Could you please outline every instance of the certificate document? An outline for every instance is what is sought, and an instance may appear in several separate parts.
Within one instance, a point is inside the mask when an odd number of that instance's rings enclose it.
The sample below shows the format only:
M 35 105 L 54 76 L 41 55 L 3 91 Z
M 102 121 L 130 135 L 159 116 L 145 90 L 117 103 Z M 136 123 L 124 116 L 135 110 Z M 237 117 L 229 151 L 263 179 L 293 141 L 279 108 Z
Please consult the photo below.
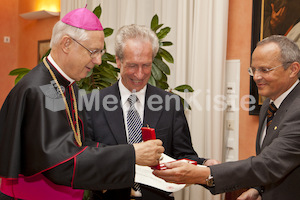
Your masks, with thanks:
M 164 180 L 160 178 L 159 178 L 152 174 L 153 170 L 149 167 L 148 166 L 144 166 L 136 165 L 136 169 L 135 182 L 150 186 L 168 192 L 175 192 L 180 190 L 187 186 L 185 185 L 187 184 L 176 184 L 167 182 Z M 160 162 L 160 164 L 168 162 L 176 161 L 175 159 L 165 154 L 162 154 L 162 159 Z M 197 165 L 201 167 L 203 166 L 201 165 Z

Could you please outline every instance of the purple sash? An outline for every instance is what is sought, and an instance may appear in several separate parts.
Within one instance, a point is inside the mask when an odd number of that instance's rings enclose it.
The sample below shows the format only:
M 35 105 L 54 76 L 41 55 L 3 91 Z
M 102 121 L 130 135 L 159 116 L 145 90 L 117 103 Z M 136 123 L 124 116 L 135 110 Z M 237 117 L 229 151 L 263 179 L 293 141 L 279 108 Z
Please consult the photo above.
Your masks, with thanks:
M 38 174 L 31 177 L 25 177 L 20 174 L 18 179 L 14 179 L 2 178 L 1 183 L 1 192 L 11 197 L 27 200 L 54 200 L 52 199 L 59 200 L 82 200 L 83 196 L 84 190 L 71 188 L 71 187 L 60 185 L 55 184 L 49 180 L 41 174 Z

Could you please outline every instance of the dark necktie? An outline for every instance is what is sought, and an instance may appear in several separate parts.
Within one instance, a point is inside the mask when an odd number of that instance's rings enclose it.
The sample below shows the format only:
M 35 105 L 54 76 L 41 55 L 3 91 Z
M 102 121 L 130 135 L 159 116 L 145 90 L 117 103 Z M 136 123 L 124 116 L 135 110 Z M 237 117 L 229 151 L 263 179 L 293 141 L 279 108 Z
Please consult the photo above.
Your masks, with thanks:
M 141 119 L 137 111 L 134 106 L 134 103 L 137 102 L 138 99 L 136 95 L 135 94 L 131 94 L 128 99 L 130 106 L 127 116 L 128 137 L 129 141 L 127 142 L 130 144 L 138 143 L 142 142 L 142 136 L 141 132 L 142 124 Z M 133 189 L 136 191 L 141 191 L 140 187 L 138 183 L 134 183 Z
M 272 122 L 272 120 L 274 116 L 274 114 L 277 110 L 277 109 L 273 102 L 270 104 L 269 103 L 269 107 L 267 113 L 267 128 L 269 127 Z

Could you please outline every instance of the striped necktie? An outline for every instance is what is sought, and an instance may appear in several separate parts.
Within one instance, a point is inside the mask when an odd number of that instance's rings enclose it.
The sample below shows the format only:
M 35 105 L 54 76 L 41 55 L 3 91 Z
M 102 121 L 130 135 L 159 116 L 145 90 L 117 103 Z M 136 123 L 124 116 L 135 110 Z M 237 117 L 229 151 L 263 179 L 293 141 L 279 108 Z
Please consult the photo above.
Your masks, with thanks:
M 135 94 L 131 94 L 128 99 L 130 106 L 127 116 L 128 137 L 129 141 L 127 142 L 130 144 L 138 143 L 142 142 L 142 136 L 141 132 L 142 124 L 141 119 L 137 111 L 134 106 L 134 105 L 138 100 L 137 96 Z M 134 183 L 133 189 L 136 191 L 141 191 L 140 187 L 138 183 Z
M 277 109 L 273 102 L 270 104 L 269 103 L 269 107 L 267 113 L 267 128 L 269 127 L 271 123 L 274 116 L 274 114 L 277 110 Z
M 134 106 L 135 102 L 139 101 L 138 100 L 137 96 L 135 94 L 131 94 L 129 98 L 128 99 L 130 106 L 127 116 L 128 137 L 129 139 L 128 143 L 131 144 L 138 143 L 142 142 L 142 137 L 141 132 L 142 124 L 141 119 L 137 111 Z

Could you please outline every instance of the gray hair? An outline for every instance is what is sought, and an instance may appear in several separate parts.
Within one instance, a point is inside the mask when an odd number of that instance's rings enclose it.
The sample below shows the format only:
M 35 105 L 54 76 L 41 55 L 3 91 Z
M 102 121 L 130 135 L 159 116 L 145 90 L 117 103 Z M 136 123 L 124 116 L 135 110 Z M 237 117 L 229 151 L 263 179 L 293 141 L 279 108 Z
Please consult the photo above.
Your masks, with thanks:
M 300 51 L 298 45 L 291 40 L 284 36 L 280 35 L 273 35 L 271 36 L 266 38 L 257 43 L 257 46 L 261 46 L 265 44 L 274 43 L 279 47 L 281 55 L 280 60 L 283 65 L 284 68 L 287 69 L 291 63 L 296 62 L 300 63 Z
M 67 35 L 75 39 L 80 41 L 84 41 L 88 39 L 87 31 L 83 29 L 71 26 L 62 22 L 63 21 L 58 21 L 54 26 L 53 28 L 51 40 L 50 44 L 50 48 L 51 48 L 57 44 L 58 44 L 60 40 L 63 36 Z
M 156 35 L 156 33 L 149 28 L 140 25 L 132 24 L 133 25 L 128 25 L 121 27 L 118 31 L 116 35 L 115 42 L 115 53 L 118 58 L 122 61 L 124 57 L 123 53 L 124 51 L 124 46 L 127 40 L 130 39 L 138 39 L 144 41 L 149 41 L 152 45 L 152 58 L 153 60 L 157 53 L 159 48 L 159 41 Z

